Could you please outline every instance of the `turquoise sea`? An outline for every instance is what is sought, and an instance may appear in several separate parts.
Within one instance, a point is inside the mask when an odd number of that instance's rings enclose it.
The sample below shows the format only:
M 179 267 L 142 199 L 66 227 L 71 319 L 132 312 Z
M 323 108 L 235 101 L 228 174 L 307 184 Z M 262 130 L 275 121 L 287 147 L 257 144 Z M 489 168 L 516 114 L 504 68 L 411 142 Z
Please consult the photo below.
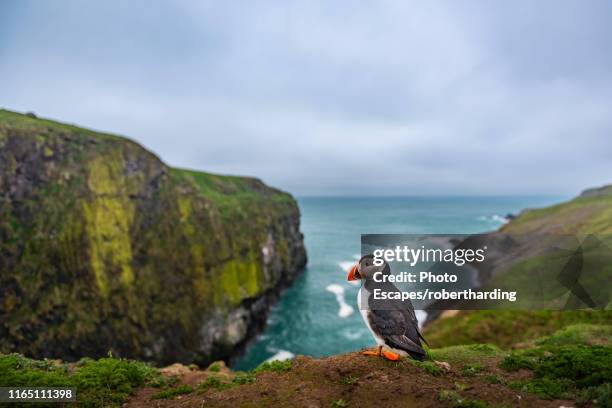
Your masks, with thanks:
M 365 233 L 389 233 L 422 234 L 429 233 L 452 234 L 467 234 L 495 230 L 503 224 L 508 213 L 516 214 L 524 208 L 541 207 L 562 201 L 568 197 L 541 197 L 370 197 L 366 198 L 344 197 L 304 197 L 298 199 L 302 215 L 301 228 L 304 234 L 309 259 L 307 268 L 291 287 L 283 292 L 279 301 L 270 312 L 266 329 L 250 345 L 243 356 L 236 361 L 232 368 L 244 370 L 253 368 L 267 359 L 291 357 L 297 355 L 323 356 L 350 351 L 373 345 L 373 339 L 363 323 L 356 305 L 357 287 L 346 282 L 347 270 L 360 256 L 360 234 Z

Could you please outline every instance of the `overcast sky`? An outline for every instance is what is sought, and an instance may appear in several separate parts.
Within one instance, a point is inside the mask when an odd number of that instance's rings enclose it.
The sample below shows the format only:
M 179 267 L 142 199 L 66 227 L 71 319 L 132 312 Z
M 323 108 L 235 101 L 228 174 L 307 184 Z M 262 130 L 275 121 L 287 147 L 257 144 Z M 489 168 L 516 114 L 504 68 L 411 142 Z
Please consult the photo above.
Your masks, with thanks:
M 141 1 L 14 1 L 0 1 L 0 106 L 128 136 L 150 149 L 171 165 L 222 173 L 252 175 L 298 195 L 522 194 L 575 194 L 584 188 L 612 182 L 612 1 L 606 1 L 392 1 Z

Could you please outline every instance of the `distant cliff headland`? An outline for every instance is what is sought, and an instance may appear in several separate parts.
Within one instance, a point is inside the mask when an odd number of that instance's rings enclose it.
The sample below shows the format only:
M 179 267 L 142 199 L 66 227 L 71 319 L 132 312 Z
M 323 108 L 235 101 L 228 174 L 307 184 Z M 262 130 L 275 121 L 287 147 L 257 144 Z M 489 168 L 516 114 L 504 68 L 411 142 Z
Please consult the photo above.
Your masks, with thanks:
M 550 308 L 566 311 L 543 310 L 529 311 L 524 308 L 517 310 L 463 310 L 444 313 L 436 307 L 428 311 L 429 323 L 426 330 L 428 340 L 433 344 L 446 346 L 477 343 L 492 343 L 505 347 L 546 335 L 569 324 L 582 323 L 612 324 L 610 281 L 611 269 L 609 261 L 612 241 L 612 185 L 586 190 L 576 198 L 552 206 L 535 209 L 526 209 L 499 229 L 484 235 L 491 248 L 491 259 L 477 272 L 480 283 L 485 289 L 507 284 L 523 293 L 541 290 L 538 283 L 548 280 L 556 282 L 560 280 L 563 268 L 554 250 L 556 245 L 570 244 L 574 249 L 580 249 L 581 261 L 586 270 L 577 280 L 588 292 L 595 304 L 594 310 L 571 310 L 589 308 L 588 304 L 582 302 L 568 291 L 545 298 L 541 309 Z M 564 262 L 569 258 L 561 257 Z
M 306 264 L 306 254 L 299 226 L 300 214 L 296 202 L 289 194 L 270 187 L 255 178 L 223 176 L 171 168 L 146 149 L 128 139 L 0 109 L 0 353 L 20 352 L 33 357 L 49 357 L 75 360 L 85 356 L 97 358 L 108 353 L 165 364 L 179 361 L 203 364 L 219 359 L 226 359 L 264 324 L 268 307 L 283 286 L 291 282 Z

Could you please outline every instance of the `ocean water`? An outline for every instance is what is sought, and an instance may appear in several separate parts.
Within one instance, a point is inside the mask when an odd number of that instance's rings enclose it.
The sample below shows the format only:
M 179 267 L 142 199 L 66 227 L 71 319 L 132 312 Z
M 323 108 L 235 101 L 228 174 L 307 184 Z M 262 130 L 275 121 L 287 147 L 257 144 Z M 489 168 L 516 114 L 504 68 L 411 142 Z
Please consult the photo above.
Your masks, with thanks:
M 356 303 L 359 286 L 346 282 L 347 270 L 359 259 L 360 247 L 360 237 L 361 233 L 450 234 L 466 234 L 484 232 L 499 228 L 505 221 L 505 215 L 509 213 L 516 214 L 524 208 L 540 207 L 563 201 L 566 197 L 370 197 L 366 198 L 344 197 L 304 197 L 298 199 L 302 215 L 301 228 L 304 234 L 309 259 L 307 268 L 291 287 L 283 292 L 279 301 L 270 312 L 266 329 L 250 344 L 245 353 L 233 364 L 233 368 L 243 370 L 254 368 L 265 360 L 289 358 L 295 355 L 323 356 L 346 352 L 374 345 L 372 337 L 363 323 Z

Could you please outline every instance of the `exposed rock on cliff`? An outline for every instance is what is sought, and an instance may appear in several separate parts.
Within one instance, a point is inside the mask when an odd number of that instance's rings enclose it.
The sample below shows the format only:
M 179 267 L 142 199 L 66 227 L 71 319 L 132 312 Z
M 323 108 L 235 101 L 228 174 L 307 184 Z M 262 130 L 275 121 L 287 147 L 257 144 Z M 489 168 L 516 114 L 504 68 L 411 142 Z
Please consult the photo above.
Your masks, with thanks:
M 110 350 L 116 355 L 164 363 L 193 361 L 201 363 L 230 356 L 265 320 L 266 311 L 279 289 L 291 281 L 307 262 L 299 221 L 300 213 L 294 198 L 253 178 L 223 176 L 169 168 L 154 155 L 129 139 L 0 110 L 0 352 L 18 351 L 30 356 L 72 359 L 105 355 Z

